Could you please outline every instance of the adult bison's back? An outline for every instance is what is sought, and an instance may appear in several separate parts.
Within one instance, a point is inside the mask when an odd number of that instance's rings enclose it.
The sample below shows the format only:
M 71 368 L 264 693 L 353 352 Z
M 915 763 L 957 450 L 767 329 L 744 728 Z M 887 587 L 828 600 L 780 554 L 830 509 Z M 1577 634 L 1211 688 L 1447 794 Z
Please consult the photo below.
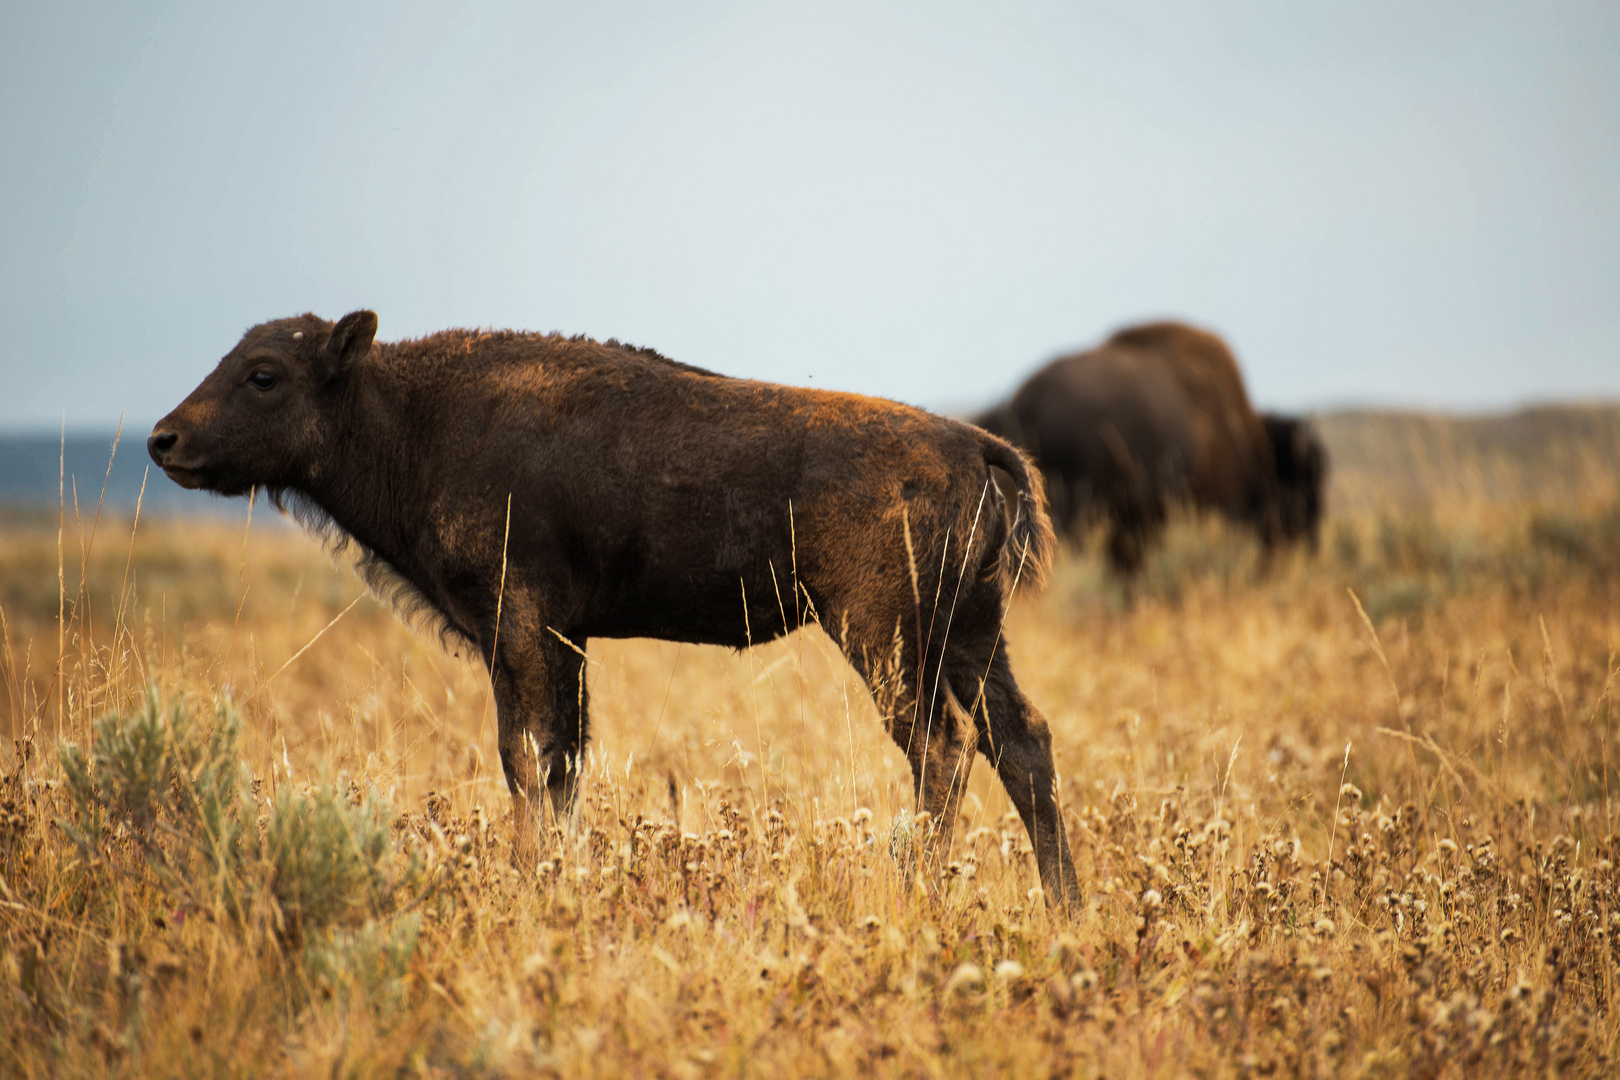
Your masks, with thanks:
M 445 630 L 473 644 L 493 670 L 502 763 L 514 798 L 518 850 L 528 855 L 543 782 L 557 811 L 571 809 L 588 722 L 578 652 L 591 636 L 646 637 L 743 647 L 818 621 L 861 672 L 912 766 L 918 800 L 947 846 L 975 749 L 991 757 L 1032 838 L 1047 891 L 1059 903 L 1080 895 L 1057 807 L 1048 727 L 1014 682 L 999 629 L 1004 598 L 1016 580 L 1039 583 L 1053 546 L 1039 475 L 1014 447 L 975 428 L 888 401 L 726 378 L 617 343 L 508 332 L 448 331 L 415 341 L 375 344 L 376 316 L 356 311 L 335 325 L 310 315 L 255 326 L 149 438 L 150 454 L 176 482 L 236 495 L 261 486 L 313 523 L 361 545 L 372 583 L 438 616 Z M 1009 507 L 991 479 L 992 466 L 1011 475 L 1017 500 Z
M 1107 521 L 1110 562 L 1123 573 L 1134 572 L 1165 523 L 1169 503 L 1183 499 L 1254 527 L 1266 545 L 1316 532 L 1326 457 L 1304 420 L 1259 417 L 1251 406 L 1235 357 L 1218 335 L 1169 321 L 1128 328 L 1094 349 L 1054 360 L 1030 378 L 1009 401 L 977 419 L 978 424 L 1026 448 L 1038 460 L 1060 529 Z M 1297 467 L 1276 448 L 1300 443 Z

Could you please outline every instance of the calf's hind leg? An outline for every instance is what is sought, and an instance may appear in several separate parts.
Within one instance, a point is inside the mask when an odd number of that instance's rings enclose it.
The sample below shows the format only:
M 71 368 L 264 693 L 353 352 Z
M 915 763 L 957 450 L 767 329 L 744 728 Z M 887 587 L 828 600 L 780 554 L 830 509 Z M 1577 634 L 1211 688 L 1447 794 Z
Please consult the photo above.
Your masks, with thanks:
M 956 698 L 949 683 L 938 674 L 937 662 L 919 674 L 916 668 L 916 649 L 902 622 L 900 647 L 896 650 L 894 633 L 886 636 L 858 623 L 843 627 L 840 645 L 852 665 L 862 675 L 895 743 L 902 749 L 911 767 L 916 809 L 930 814 L 931 824 L 923 843 L 924 858 L 930 860 L 948 851 L 960 803 L 968 781 L 976 737 L 972 719 Z
M 973 721 L 943 678 L 936 690 L 924 689 L 922 710 L 913 706 L 911 715 L 931 715 L 932 723 L 892 724 L 891 731 L 907 753 L 913 776 L 914 791 L 917 807 L 930 815 L 930 827 L 924 851 L 930 860 L 940 859 L 949 853 L 962 798 L 966 790 L 974 760 L 975 732 Z
M 1004 647 L 998 642 L 988 667 L 971 674 L 958 666 L 959 677 L 958 696 L 974 704 L 973 712 L 979 720 L 978 749 L 992 762 L 1032 841 L 1042 885 L 1051 904 L 1077 913 L 1083 900 L 1057 799 L 1056 774 L 1048 725 L 1038 709 L 1025 697 L 1013 678 Z M 978 678 L 983 677 L 983 694 L 979 695 Z
M 502 767 L 513 801 L 514 819 L 513 860 L 521 866 L 533 865 L 537 858 L 537 834 L 545 819 L 541 786 L 550 797 L 552 820 L 570 819 L 578 796 L 582 750 L 588 735 L 588 704 L 583 640 L 563 640 L 546 628 L 539 637 L 527 635 L 514 642 L 501 641 L 493 670 L 493 688 L 497 709 L 497 738 Z

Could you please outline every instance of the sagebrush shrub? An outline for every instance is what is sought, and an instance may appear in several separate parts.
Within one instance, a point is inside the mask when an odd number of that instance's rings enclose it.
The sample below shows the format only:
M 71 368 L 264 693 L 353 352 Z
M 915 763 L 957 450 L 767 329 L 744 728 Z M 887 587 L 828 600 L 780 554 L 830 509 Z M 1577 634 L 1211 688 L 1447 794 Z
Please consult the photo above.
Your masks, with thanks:
M 387 803 L 373 796 L 347 792 L 332 783 L 282 788 L 263 816 L 242 768 L 237 714 L 227 701 L 219 704 L 213 724 L 203 724 L 183 702 L 165 706 L 154 691 L 134 713 L 108 715 L 95 724 L 89 748 L 65 742 L 60 751 L 70 815 L 58 824 L 92 864 L 125 874 L 149 873 L 158 885 L 192 908 L 219 906 L 238 923 L 259 912 L 270 920 L 283 941 L 294 944 L 321 927 L 359 922 L 386 911 L 416 876 L 416 864 L 395 851 Z

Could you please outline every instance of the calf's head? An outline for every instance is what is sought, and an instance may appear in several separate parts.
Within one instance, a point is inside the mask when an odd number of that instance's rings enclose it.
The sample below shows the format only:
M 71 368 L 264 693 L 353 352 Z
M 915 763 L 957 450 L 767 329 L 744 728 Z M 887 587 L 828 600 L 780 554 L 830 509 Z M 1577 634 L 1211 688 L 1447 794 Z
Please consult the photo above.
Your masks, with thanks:
M 1313 550 L 1317 547 L 1324 506 L 1324 492 L 1328 470 L 1328 454 L 1320 437 L 1309 420 L 1266 413 L 1262 418 L 1270 447 L 1274 474 L 1274 503 L 1272 510 L 1279 539 L 1286 541 L 1305 541 Z
M 148 453 L 169 477 L 184 487 L 234 495 L 247 493 L 252 487 L 281 488 L 298 486 L 311 480 L 310 471 L 331 445 L 337 408 L 354 365 L 369 352 L 377 329 L 377 316 L 369 311 L 355 311 L 334 324 L 310 314 L 264 323 L 250 329 L 207 378 L 177 407 L 157 424 L 148 440 Z

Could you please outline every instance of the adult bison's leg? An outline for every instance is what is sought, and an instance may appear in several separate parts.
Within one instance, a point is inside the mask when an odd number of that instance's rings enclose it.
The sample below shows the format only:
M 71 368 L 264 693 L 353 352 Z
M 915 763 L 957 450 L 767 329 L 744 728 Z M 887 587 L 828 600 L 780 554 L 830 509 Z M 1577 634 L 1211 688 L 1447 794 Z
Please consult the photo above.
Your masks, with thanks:
M 589 727 L 582 642 L 566 642 L 546 629 L 539 638 L 511 635 L 519 640 L 499 642 L 499 655 L 492 664 L 493 688 L 497 707 L 498 749 L 514 808 L 514 860 L 525 867 L 536 862 L 538 832 L 545 819 L 542 790 L 550 794 L 553 820 L 570 818 L 577 796 L 582 747 Z
M 1051 903 L 1077 913 L 1082 897 L 1057 799 L 1056 774 L 1048 726 L 1043 716 L 1018 687 L 1012 675 L 1004 647 L 997 642 L 992 659 L 982 671 L 982 693 L 975 702 L 974 714 L 980 718 L 978 749 L 991 760 L 1030 837 L 1043 886 Z M 960 694 L 975 693 L 964 686 L 958 688 Z
M 1130 499 L 1115 504 L 1112 508 L 1108 547 L 1110 564 L 1117 573 L 1126 578 L 1134 577 L 1144 565 L 1147 553 L 1163 532 L 1167 519 L 1163 501 Z

